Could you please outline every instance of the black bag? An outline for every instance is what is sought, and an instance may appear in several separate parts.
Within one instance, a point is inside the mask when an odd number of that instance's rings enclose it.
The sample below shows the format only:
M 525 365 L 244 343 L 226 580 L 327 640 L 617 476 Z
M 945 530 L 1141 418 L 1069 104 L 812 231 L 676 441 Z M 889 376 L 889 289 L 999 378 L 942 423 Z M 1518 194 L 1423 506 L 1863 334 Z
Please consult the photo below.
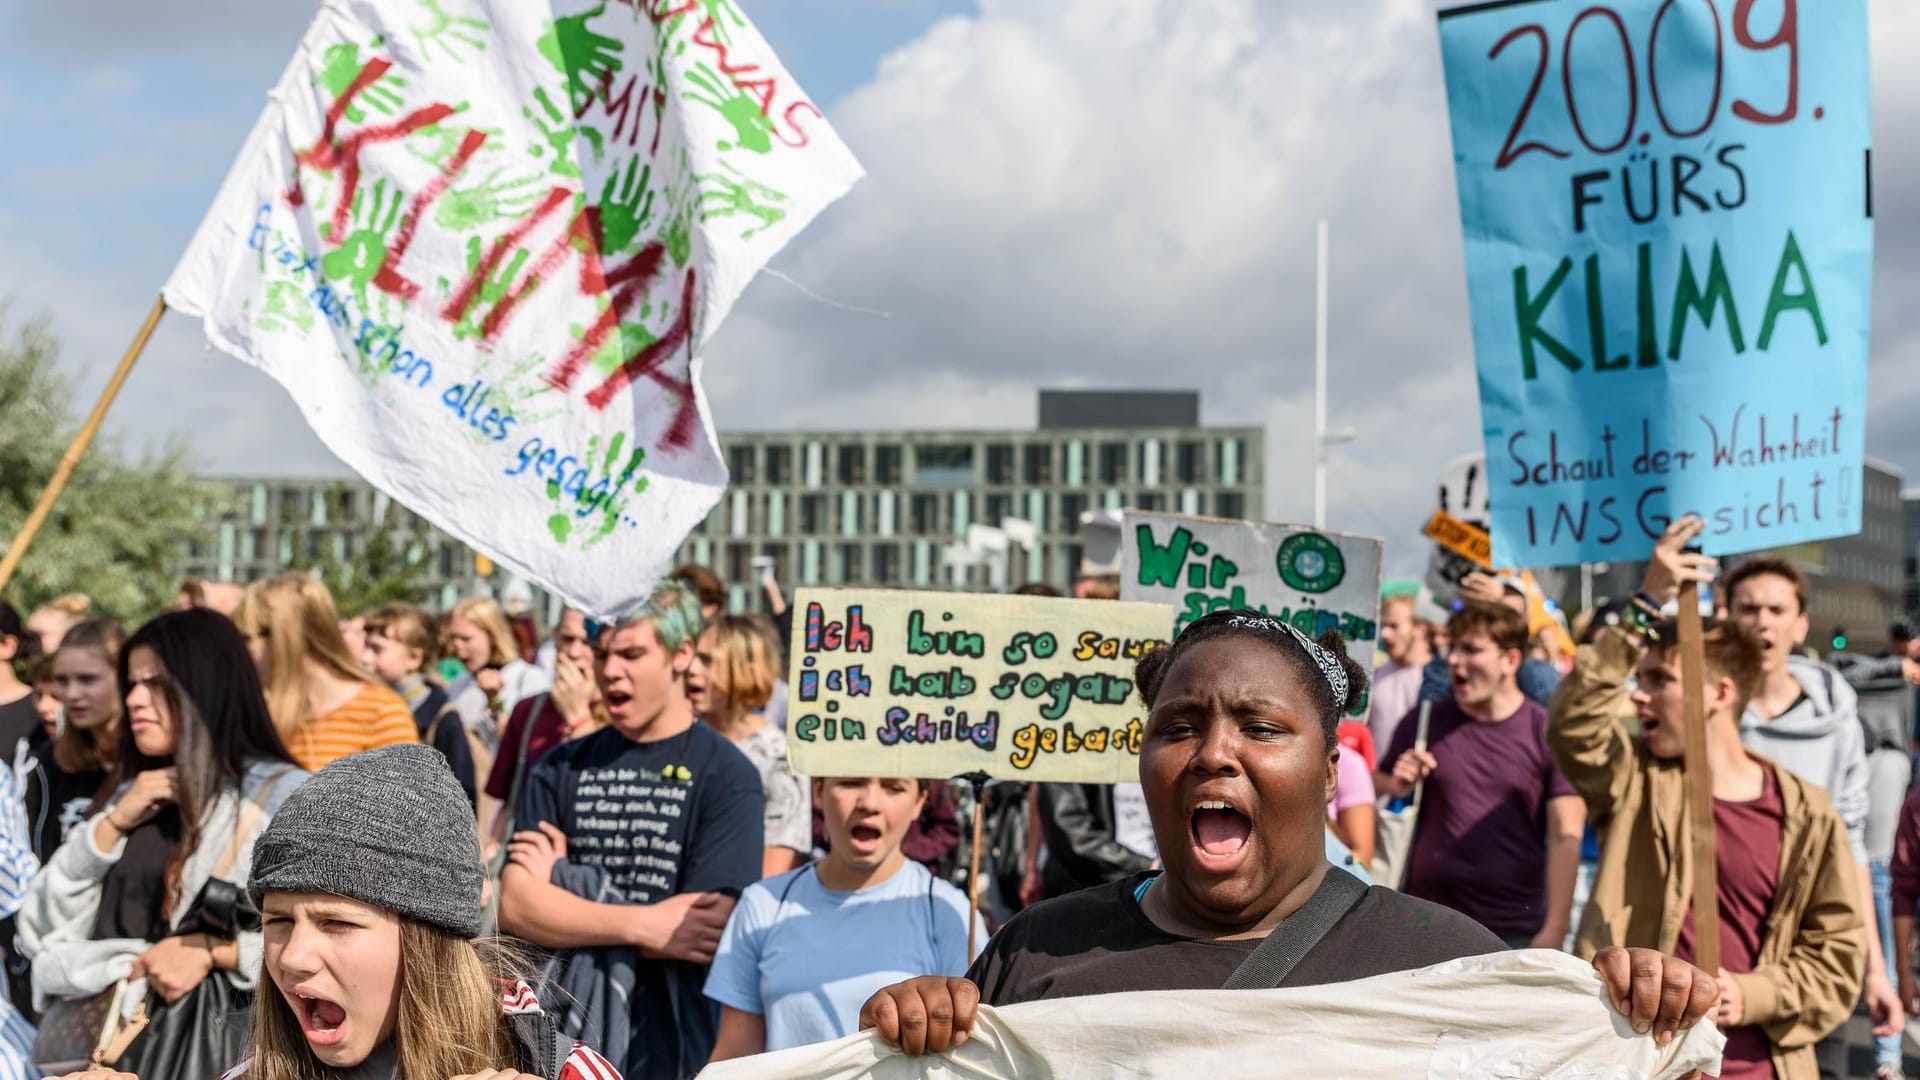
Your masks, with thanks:
M 145 1031 L 129 1046 L 119 1068 L 145 1080 L 203 1080 L 221 1075 L 241 1060 L 250 1045 L 252 1030 L 252 993 L 235 988 L 226 974 L 217 969 L 180 1000 L 167 1004 L 154 995 L 147 1004 L 150 1019 Z M 240 932 L 258 930 L 261 918 L 247 893 L 233 882 L 217 878 L 209 880 L 173 936 L 203 934 L 220 941 L 233 941 Z

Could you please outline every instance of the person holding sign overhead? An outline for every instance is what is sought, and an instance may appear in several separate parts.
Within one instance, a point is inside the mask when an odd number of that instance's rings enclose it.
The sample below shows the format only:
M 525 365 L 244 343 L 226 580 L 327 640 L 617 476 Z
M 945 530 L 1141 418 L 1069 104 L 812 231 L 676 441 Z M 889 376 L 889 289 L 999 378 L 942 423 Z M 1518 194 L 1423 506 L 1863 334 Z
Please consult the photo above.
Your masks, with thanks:
M 1738 720 L 1762 678 L 1763 650 L 1758 639 L 1734 623 L 1714 623 L 1704 629 L 1706 732 L 1713 796 L 1719 920 L 1720 994 L 1713 1017 L 1727 1035 L 1722 1080 L 1768 1077 L 1811 1080 L 1819 1075 L 1814 1046 L 1853 1012 L 1869 950 L 1845 824 L 1820 789 L 1742 746 Z M 1684 712 L 1677 625 L 1654 618 L 1650 604 L 1629 606 L 1622 622 L 1578 650 L 1575 669 L 1554 699 L 1548 737 L 1557 762 L 1584 799 L 1603 839 L 1601 864 L 1576 942 L 1582 956 L 1611 945 L 1657 948 L 1690 958 L 1695 954 L 1690 882 L 1698 871 L 1679 830 L 1688 819 Z M 1710 581 L 1715 560 L 1683 550 L 1702 527 L 1697 518 L 1670 526 L 1650 561 L 1641 596 L 1656 603 L 1671 599 L 1684 581 Z M 1638 738 L 1622 724 L 1629 713 L 1639 720 Z
M 812 780 L 813 803 L 820 808 L 831 843 L 825 859 L 748 887 L 731 917 L 706 984 L 706 995 L 724 1007 L 714 1061 L 840 1038 L 857 1030 L 859 1008 L 871 993 L 894 981 L 922 974 L 961 976 L 969 965 L 968 897 L 906 856 L 900 844 L 927 801 L 927 782 L 912 778 L 859 777 Z M 978 941 L 986 941 L 985 920 L 973 915 Z
M 991 1005 L 1133 991 L 1314 986 L 1351 981 L 1501 951 L 1501 941 L 1460 913 L 1334 872 L 1324 857 L 1325 806 L 1334 785 L 1337 721 L 1364 694 L 1365 677 L 1336 630 L 1312 640 L 1287 624 L 1254 612 L 1222 610 L 1190 623 L 1171 647 L 1150 652 L 1139 660 L 1135 680 L 1149 711 L 1139 769 L 1165 869 L 1041 903 L 1016 915 L 990 942 L 965 979 L 928 976 L 889 986 L 868 1000 L 860 1024 L 910 1054 L 938 1053 L 968 1039 L 981 1001 Z M 1592 960 L 1615 1008 L 1662 1045 L 1706 1014 L 1719 994 L 1713 978 L 1682 961 L 1645 950 L 1607 949 Z

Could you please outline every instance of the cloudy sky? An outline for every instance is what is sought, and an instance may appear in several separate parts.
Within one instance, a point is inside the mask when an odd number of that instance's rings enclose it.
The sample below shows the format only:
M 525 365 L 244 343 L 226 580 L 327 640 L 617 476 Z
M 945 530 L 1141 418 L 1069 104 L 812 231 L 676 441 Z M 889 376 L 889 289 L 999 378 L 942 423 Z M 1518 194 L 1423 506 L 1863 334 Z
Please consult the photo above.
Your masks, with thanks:
M 1036 386 L 1198 388 L 1207 423 L 1265 423 L 1269 435 L 1268 517 L 1299 521 L 1310 514 L 1314 222 L 1332 226 L 1330 424 L 1361 433 L 1333 454 L 1330 525 L 1387 537 L 1390 572 L 1412 572 L 1425 557 L 1416 537 L 1440 463 L 1477 446 L 1478 412 L 1433 0 L 750 0 L 743 5 L 866 166 L 869 177 L 774 263 L 812 292 L 886 317 L 829 307 L 767 276 L 751 288 L 709 350 L 705 384 L 720 429 L 1030 426 Z M 312 11 L 312 3 L 208 0 L 87 4 L 0 0 L 0 293 L 15 319 L 44 313 L 66 344 L 66 362 L 89 393 L 103 381 L 192 231 Z M 1873 0 L 1877 249 L 1869 454 L 1920 475 L 1920 150 L 1899 135 L 1920 129 L 1920 8 L 1906 0 Z M 134 447 L 182 439 L 209 473 L 312 474 L 341 471 L 276 385 L 246 366 L 204 350 L 195 327 L 178 317 L 166 323 L 117 404 L 110 427 Z

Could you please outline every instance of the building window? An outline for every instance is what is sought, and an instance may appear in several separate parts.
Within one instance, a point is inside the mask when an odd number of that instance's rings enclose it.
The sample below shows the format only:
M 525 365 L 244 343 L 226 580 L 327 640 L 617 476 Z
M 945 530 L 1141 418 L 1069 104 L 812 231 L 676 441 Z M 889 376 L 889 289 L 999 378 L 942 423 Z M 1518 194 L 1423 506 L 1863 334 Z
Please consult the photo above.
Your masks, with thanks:
M 1163 483 L 1163 445 L 1159 439 L 1147 439 L 1142 442 L 1140 449 L 1139 482 L 1146 486 L 1157 487 Z
M 1205 482 L 1205 446 L 1202 442 L 1186 440 L 1177 445 L 1175 453 L 1175 475 L 1179 482 L 1188 484 Z
M 1028 491 L 1026 497 L 1026 508 L 1025 515 L 1037 530 L 1044 532 L 1048 526 L 1048 501 L 1045 493 L 1037 491 Z
M 903 448 L 897 445 L 883 445 L 874 447 L 874 464 L 875 482 L 884 485 L 897 485 L 902 482 Z
M 827 509 L 825 496 L 816 494 L 800 496 L 800 516 L 799 533 L 807 536 L 818 535 L 827 529 Z
M 953 487 L 969 485 L 973 482 L 973 446 L 968 444 L 934 444 L 916 447 L 916 478 L 919 485 L 925 487 Z
M 785 525 L 784 514 L 785 507 L 784 492 L 774 491 L 767 495 L 767 534 L 772 537 L 778 537 L 783 534 Z
M 839 534 L 849 537 L 859 535 L 861 531 L 861 497 L 857 491 L 842 491 Z
M 852 485 L 864 483 L 866 474 L 866 447 L 862 445 L 841 445 L 837 451 L 836 477 L 841 484 Z
M 1053 447 L 1049 444 L 1028 444 L 1022 449 L 1024 481 L 1028 484 L 1045 484 L 1051 482 L 1053 471 Z
M 1181 492 L 1180 513 L 1190 515 L 1199 515 L 1203 513 L 1202 493 L 1189 487 Z
M 953 507 L 952 534 L 957 537 L 963 537 L 972 522 L 970 493 L 965 491 L 953 492 Z
M 1236 519 L 1245 517 L 1245 497 L 1238 492 L 1220 492 L 1215 497 L 1215 515 L 1219 517 Z
M 807 488 L 818 488 L 822 484 L 824 469 L 824 446 L 818 442 L 810 442 L 805 445 L 804 456 L 804 483 Z
M 1098 469 L 1097 474 L 1099 482 L 1109 484 L 1119 483 L 1127 479 L 1127 445 L 1123 443 L 1102 443 L 1098 449 Z
M 1240 439 L 1230 438 L 1220 440 L 1218 445 L 1219 461 L 1219 483 L 1224 486 L 1236 486 L 1241 482 L 1240 469 L 1243 446 Z M 1239 516 L 1235 514 L 1222 516 Z
M 736 445 L 728 451 L 729 470 L 732 482 L 739 484 L 751 484 L 755 482 L 757 453 L 754 445 Z
M 923 536 L 936 534 L 939 530 L 940 508 L 940 497 L 933 494 L 915 494 L 911 497 L 910 508 L 910 533 Z
M 1081 524 L 1081 516 L 1088 508 L 1088 497 L 1083 494 L 1062 494 L 1059 501 L 1060 527 L 1061 531 L 1077 532 Z
M 899 548 L 896 544 L 874 544 L 872 551 L 872 576 L 876 584 L 889 585 L 899 584 L 903 565 Z
M 1002 494 L 990 494 L 986 496 L 984 505 L 985 511 L 983 520 L 985 524 L 997 527 L 1002 520 L 1013 515 L 1013 496 Z
M 1015 448 L 1009 444 L 994 444 L 987 447 L 987 470 L 986 483 L 996 485 L 1008 485 L 1015 482 Z
M 1156 512 L 1165 510 L 1167 505 L 1166 495 L 1158 492 L 1139 492 L 1136 497 L 1134 503 L 1135 508 L 1143 511 Z
M 765 462 L 766 482 L 770 485 L 784 486 L 792 483 L 793 465 L 793 450 L 791 446 L 783 444 L 776 444 L 765 447 Z

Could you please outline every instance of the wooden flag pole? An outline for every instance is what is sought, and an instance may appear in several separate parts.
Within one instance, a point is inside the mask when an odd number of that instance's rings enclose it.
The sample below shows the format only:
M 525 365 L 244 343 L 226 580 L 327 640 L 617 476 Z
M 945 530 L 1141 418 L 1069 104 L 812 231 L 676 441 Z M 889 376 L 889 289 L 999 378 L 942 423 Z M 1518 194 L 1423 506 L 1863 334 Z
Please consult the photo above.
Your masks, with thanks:
M 1691 823 L 1689 839 L 1693 877 L 1692 908 L 1694 916 L 1694 964 L 1712 975 L 1720 970 L 1719 912 L 1717 894 L 1717 871 L 1711 767 L 1707 751 L 1703 625 L 1699 610 L 1699 587 L 1695 581 L 1682 585 L 1678 598 L 1678 630 L 1682 688 L 1684 697 L 1685 748 L 1684 759 Z
M 972 786 L 973 806 L 972 848 L 970 855 L 968 937 L 967 959 L 970 965 L 975 955 L 980 895 L 981 848 L 983 843 L 984 825 L 984 793 L 990 777 L 983 772 L 973 772 L 958 778 L 970 781 Z
M 164 297 L 157 299 L 124 356 L 97 400 L 89 416 L 70 444 L 37 504 L 20 530 L 8 544 L 4 557 L 0 559 L 0 590 L 9 583 L 32 541 L 45 522 L 98 431 L 108 410 L 125 382 L 134 364 L 145 348 L 166 309 Z

